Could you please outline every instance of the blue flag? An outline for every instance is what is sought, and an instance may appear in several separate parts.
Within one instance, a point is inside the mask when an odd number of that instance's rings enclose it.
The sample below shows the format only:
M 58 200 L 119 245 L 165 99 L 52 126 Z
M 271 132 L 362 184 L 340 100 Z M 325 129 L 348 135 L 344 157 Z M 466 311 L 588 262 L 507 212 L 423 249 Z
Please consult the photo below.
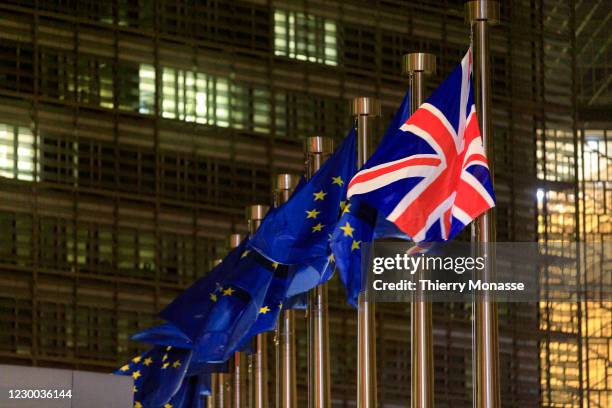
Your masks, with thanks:
M 243 241 L 238 247 L 234 249 L 223 259 L 222 263 L 216 266 L 205 276 L 199 279 L 160 312 L 159 316 L 173 324 L 190 339 L 194 341 L 198 339 L 209 315 L 212 308 L 215 304 L 216 300 L 223 295 L 223 288 L 221 282 L 236 266 L 245 250 L 246 241 Z
M 358 201 L 351 201 L 346 207 L 332 236 L 331 245 L 334 260 L 346 292 L 348 302 L 355 307 L 357 307 L 359 293 L 362 289 L 364 276 L 362 276 L 362 259 L 366 259 L 365 249 L 364 244 L 371 243 L 373 239 L 377 216 L 376 210 Z
M 198 337 L 194 342 L 197 350 L 196 357 L 198 362 L 222 362 L 227 360 L 238 348 L 245 333 L 247 333 L 256 320 L 263 304 L 270 284 L 279 265 L 268 260 L 256 252 L 245 248 L 236 266 L 228 271 L 228 275 L 221 280 L 220 285 L 222 289 L 216 297 L 207 317 L 203 320 L 203 324 Z
M 409 239 L 407 235 L 401 231 L 376 210 L 357 199 L 353 198 L 343 206 L 341 217 L 334 230 L 330 244 L 333 254 L 332 258 L 338 271 L 346 292 L 348 302 L 357 308 L 358 296 L 363 287 L 362 262 L 364 258 L 364 244 L 370 243 L 377 238 L 390 238 Z M 381 142 L 382 143 L 396 136 L 396 130 L 408 119 L 410 112 L 409 99 L 409 93 L 406 93 L 392 120 L 386 130 Z
M 189 349 L 193 351 L 191 360 L 187 372 L 187 376 L 206 373 L 219 372 L 226 372 L 225 364 L 221 363 L 209 363 L 203 362 L 204 357 L 198 354 L 199 350 L 191 340 L 175 326 L 171 323 L 164 323 L 164 324 L 150 328 L 144 330 L 135 334 L 131 338 L 132 340 L 158 346 L 169 346 L 186 349 Z
M 131 376 L 134 381 L 134 408 L 163 407 L 174 396 L 181 386 L 191 359 L 191 350 L 169 347 L 156 347 L 135 358 L 114 372 L 114 374 Z
M 164 323 L 164 324 L 143 330 L 131 336 L 131 340 L 154 345 L 178 347 L 179 348 L 192 349 L 194 345 L 190 338 L 186 335 L 173 324 L 171 323 Z
M 288 275 L 288 270 L 287 266 L 281 265 L 277 268 L 278 273 L 275 274 L 269 286 L 263 303 L 259 310 L 257 318 L 254 323 L 245 334 L 239 335 L 238 339 L 240 344 L 239 349 L 243 349 L 247 348 L 251 339 L 258 334 L 268 331 L 274 330 L 277 320 L 286 300 L 286 295 L 289 282 Z
M 331 257 L 331 248 L 328 255 L 323 257 L 317 258 L 312 260 L 307 263 L 290 266 L 291 278 L 287 292 L 287 297 L 297 297 L 292 302 L 288 302 L 287 306 L 291 308 L 300 308 L 301 300 L 299 295 L 307 291 L 320 284 L 324 283 L 333 276 L 334 266 L 330 261 Z
M 187 377 L 185 378 L 180 388 L 169 402 L 169 407 L 174 408 L 204 408 L 203 398 L 211 394 L 210 374 L 204 374 Z
M 353 128 L 340 147 L 322 166 L 305 185 L 295 192 L 285 204 L 270 211 L 253 237 L 249 245 L 269 259 L 284 264 L 306 264 L 310 261 L 330 256 L 328 240 L 338 219 L 340 205 L 345 199 L 348 182 L 356 172 L 356 134 Z
M 215 363 L 226 361 L 236 349 L 243 336 L 256 320 L 275 270 L 280 265 L 268 260 L 258 253 L 247 248 L 247 238 L 238 247 L 231 251 L 221 264 L 214 268 L 209 275 L 201 279 L 176 299 L 160 313 L 160 316 L 168 320 L 189 337 L 193 343 L 194 352 L 194 364 Z

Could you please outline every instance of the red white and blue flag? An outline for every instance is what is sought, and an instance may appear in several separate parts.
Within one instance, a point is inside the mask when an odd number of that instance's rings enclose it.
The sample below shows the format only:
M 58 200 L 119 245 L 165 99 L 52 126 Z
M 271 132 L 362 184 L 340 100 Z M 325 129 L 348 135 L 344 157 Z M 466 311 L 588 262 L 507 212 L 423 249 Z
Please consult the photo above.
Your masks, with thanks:
M 461 63 L 439 87 L 397 131 L 393 137 L 385 137 L 374 154 L 354 177 L 349 184 L 347 196 L 363 201 L 375 208 L 416 242 L 437 242 L 450 240 L 475 218 L 496 204 L 487 160 L 483 146 L 475 110 L 471 71 L 471 51 L 467 52 Z

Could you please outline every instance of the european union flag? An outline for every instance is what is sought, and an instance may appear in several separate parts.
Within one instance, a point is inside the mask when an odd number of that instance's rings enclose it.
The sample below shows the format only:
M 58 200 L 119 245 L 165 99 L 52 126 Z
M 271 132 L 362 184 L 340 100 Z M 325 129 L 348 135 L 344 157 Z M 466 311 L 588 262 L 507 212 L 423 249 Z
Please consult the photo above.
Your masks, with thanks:
M 287 275 L 288 271 L 287 266 L 279 265 L 277 272 L 273 278 L 269 286 L 264 300 L 258 312 L 257 318 L 254 323 L 247 332 L 239 337 L 240 346 L 239 349 L 243 349 L 248 346 L 248 342 L 256 335 L 264 332 L 274 330 L 279 314 L 285 305 L 287 289 L 289 284 L 289 280 Z
M 327 255 L 319 258 L 314 259 L 306 263 L 295 265 L 290 265 L 290 282 L 287 291 L 287 297 L 296 297 L 291 304 L 291 308 L 301 308 L 293 306 L 301 304 L 299 296 L 314 287 L 325 282 L 330 279 L 334 272 L 334 265 L 330 262 L 331 256 L 331 248 Z
M 306 184 L 294 193 L 286 203 L 279 207 L 270 211 L 253 237 L 249 245 L 269 259 L 284 264 L 306 264 L 313 260 L 329 257 L 329 245 L 328 240 L 338 219 L 340 205 L 344 202 L 348 183 L 356 171 L 356 129 L 352 129 L 340 147 L 321 167 Z
M 219 372 L 224 372 L 228 369 L 224 363 L 208 363 L 202 362 L 204 358 L 198 354 L 200 349 L 183 333 L 175 326 L 171 323 L 164 323 L 164 324 L 149 328 L 135 334 L 131 338 L 132 340 L 158 346 L 169 346 L 186 349 L 189 349 L 193 351 L 192 357 L 187 372 L 187 376 L 206 373 Z
M 167 408 L 204 408 L 203 398 L 211 394 L 210 374 L 203 374 L 187 377 L 185 378 L 180 388 L 169 402 Z
M 113 373 L 119 375 L 130 375 L 134 380 L 134 408 L 162 407 L 170 401 L 180 388 L 186 373 L 191 359 L 191 350 L 169 347 L 156 347 L 134 358 Z
M 239 347 L 243 336 L 249 330 L 256 320 L 258 316 L 270 284 L 274 276 L 279 264 L 268 260 L 256 252 L 249 249 L 244 249 L 237 263 L 220 282 L 221 291 L 215 296 L 214 303 L 203 323 L 198 336 L 194 341 L 197 350 L 196 357 L 200 362 L 222 362 L 228 359 Z M 240 248 L 246 248 L 243 242 Z
M 237 333 L 245 333 L 255 321 L 271 280 L 278 265 L 268 260 L 256 252 L 247 248 L 247 238 L 239 246 L 231 251 L 225 259 L 206 276 L 198 281 L 163 310 L 160 315 L 186 334 L 193 343 L 195 364 L 222 362 L 227 360 L 235 350 Z
M 407 235 L 400 230 L 375 209 L 362 202 L 357 198 L 353 198 L 348 203 L 344 203 L 341 216 L 332 235 L 330 246 L 333 254 L 332 258 L 345 288 L 348 302 L 357 308 L 358 296 L 363 286 L 362 261 L 368 255 L 364 253 L 364 244 L 370 243 L 377 238 L 390 238 L 409 239 Z M 386 130 L 381 143 L 395 136 L 396 130 L 409 118 L 409 94 L 406 93 L 392 120 Z
M 160 312 L 160 316 L 173 324 L 190 339 L 195 342 L 199 337 L 206 323 L 212 308 L 216 303 L 218 299 L 222 297 L 224 288 L 221 286 L 221 282 L 235 269 L 245 250 L 246 240 L 236 247 L 223 259 L 222 263 L 213 268 L 207 275 L 199 279 L 190 287 L 180 295 Z
M 193 348 L 193 343 L 190 338 L 186 335 L 173 324 L 171 323 L 164 323 L 164 324 L 143 330 L 131 336 L 131 340 L 154 345 L 167 346 L 189 349 Z
M 348 302 L 356 308 L 358 301 L 358 296 L 363 287 L 362 264 L 362 259 L 365 259 L 364 249 L 364 243 L 368 243 L 372 242 L 377 219 L 377 212 L 372 208 L 358 201 L 351 201 L 345 208 L 331 239 L 331 246 L 333 253 L 333 259 L 339 271 L 340 278 L 344 285 Z

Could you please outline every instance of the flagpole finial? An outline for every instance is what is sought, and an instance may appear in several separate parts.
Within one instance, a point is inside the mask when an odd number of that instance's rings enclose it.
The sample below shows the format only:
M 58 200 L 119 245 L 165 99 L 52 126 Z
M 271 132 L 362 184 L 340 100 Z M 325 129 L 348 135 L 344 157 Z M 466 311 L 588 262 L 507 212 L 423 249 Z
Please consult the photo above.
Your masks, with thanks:
M 353 116 L 381 116 L 381 107 L 380 102 L 377 98 L 369 97 L 354 97 L 351 103 L 351 112 Z
M 299 176 L 295 174 L 287 173 L 282 173 L 277 175 L 275 188 L 279 191 L 288 190 L 292 190 L 296 187 L 299 182 Z
M 239 233 L 234 233 L 229 236 L 229 247 L 232 249 L 238 247 L 242 241 L 244 237 L 244 235 Z
M 262 221 L 269 209 L 269 205 L 258 204 L 257 204 L 246 207 L 246 217 L 248 221 Z
M 465 16 L 466 22 L 471 23 L 475 21 L 486 21 L 489 23 L 494 25 L 499 23 L 500 15 L 500 3 L 495 0 L 473 0 L 465 3 Z
M 333 139 L 328 137 L 318 136 L 307 137 L 305 145 L 307 153 L 312 154 L 328 154 L 332 153 L 333 149 Z
M 416 72 L 422 72 L 426 74 L 435 74 L 436 70 L 436 59 L 435 55 L 428 53 L 418 52 L 413 53 L 409 53 L 402 56 L 402 73 L 404 74 L 411 75 Z

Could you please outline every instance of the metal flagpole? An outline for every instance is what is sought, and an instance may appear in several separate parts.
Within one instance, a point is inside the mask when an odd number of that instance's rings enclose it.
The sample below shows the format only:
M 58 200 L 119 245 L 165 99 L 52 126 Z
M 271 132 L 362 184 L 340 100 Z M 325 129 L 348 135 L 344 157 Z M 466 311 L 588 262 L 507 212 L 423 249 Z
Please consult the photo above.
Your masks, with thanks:
M 308 365 L 308 408 L 322 408 L 331 407 L 330 374 L 329 341 L 328 284 L 322 284 L 310 291 L 308 302 L 308 332 L 309 336 Z M 333 151 L 333 139 L 319 136 L 308 137 L 306 144 L 307 174 L 309 180 Z
M 263 408 L 268 406 L 269 398 L 268 390 L 267 341 L 267 333 L 261 333 L 256 336 L 254 340 L 255 355 L 253 357 L 254 365 L 252 373 L 254 377 L 252 381 L 253 383 L 252 407 L 257 408 Z M 246 212 L 246 216 L 248 223 L 248 228 L 251 235 L 258 229 L 270 206 L 258 204 L 247 207 Z M 236 405 L 234 408 L 242 407 L 247 405 Z
M 216 395 L 218 391 L 218 374 L 216 373 L 211 373 L 211 393 L 206 398 L 206 408 L 215 408 L 216 396 Z
M 229 402 L 235 407 L 246 407 L 247 385 L 247 352 L 235 352 L 233 359 L 233 386 L 232 401 Z M 239 245 L 243 238 L 242 234 L 232 234 L 230 237 L 230 248 L 235 248 Z
M 465 3 L 466 19 L 470 23 L 472 32 L 474 77 L 476 109 L 484 147 L 489 159 L 489 168 L 492 179 L 494 178 L 494 160 L 493 137 L 491 126 L 491 89 L 489 43 L 489 24 L 497 24 L 499 20 L 499 2 L 479 0 Z M 501 404 L 500 399 L 498 347 L 497 310 L 496 303 L 489 299 L 486 293 L 482 296 L 474 299 L 473 308 L 474 312 L 473 325 L 474 349 L 472 355 L 473 359 L 474 407 L 481 408 L 498 408 Z M 485 266 L 479 278 L 486 281 L 491 281 L 494 275 L 494 252 L 487 244 L 495 242 L 495 220 L 493 210 L 489 210 L 472 224 L 473 232 L 472 236 L 478 255 L 485 257 Z
M 359 293 L 358 306 L 358 338 L 357 381 L 357 408 L 377 408 L 376 353 L 375 312 L 375 304 L 369 301 L 366 290 Z M 357 137 L 358 141 L 357 154 L 357 165 L 362 166 L 372 153 L 371 121 L 376 117 L 380 116 L 380 103 L 376 98 L 362 97 L 353 98 L 351 106 L 353 115 L 357 121 Z
M 432 303 L 421 298 L 424 293 L 414 292 L 411 307 L 411 408 L 428 408 L 433 407 L 434 398 L 433 389 L 434 385 L 433 358 L 433 340 Z M 436 73 L 436 59 L 434 55 L 426 53 L 411 53 L 403 56 L 402 65 L 402 73 L 409 75 L 410 81 L 410 114 L 414 113 L 424 101 L 424 75 Z
M 218 373 L 218 390 L 216 393 L 216 402 L 215 406 L 218 408 L 231 408 L 231 399 L 230 395 L 231 385 L 231 375 L 228 373 Z
M 283 309 L 280 314 L 278 322 L 276 356 L 276 366 L 277 370 L 276 375 L 276 401 L 277 407 L 288 408 L 293 408 L 297 407 L 296 351 L 295 326 L 295 310 Z M 274 203 L 276 207 L 288 201 L 289 197 L 299 182 L 299 176 L 292 174 L 285 173 L 277 175 L 276 191 Z M 260 408 L 267 408 L 267 406 Z

